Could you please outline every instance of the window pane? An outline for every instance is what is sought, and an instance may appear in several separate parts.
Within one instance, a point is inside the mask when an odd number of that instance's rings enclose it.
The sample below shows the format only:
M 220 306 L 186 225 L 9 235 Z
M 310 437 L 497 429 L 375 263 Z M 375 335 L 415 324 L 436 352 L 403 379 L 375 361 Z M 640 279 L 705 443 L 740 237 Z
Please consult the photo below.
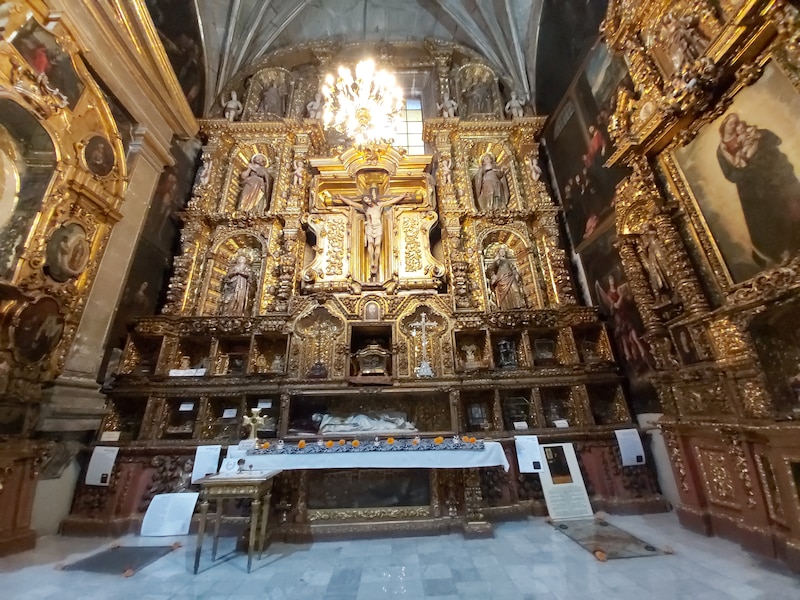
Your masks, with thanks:
M 411 146 L 408 150 L 408 154 L 411 155 L 421 155 L 425 154 L 425 150 L 424 147 L 420 146 Z
M 408 110 L 407 113 L 407 120 L 410 121 L 421 121 L 422 119 L 422 111 L 420 110 Z
M 423 129 L 423 123 L 420 121 L 408 122 L 408 134 L 421 134 Z
M 419 99 L 407 99 L 406 102 L 406 108 L 411 109 L 421 109 L 421 100 Z

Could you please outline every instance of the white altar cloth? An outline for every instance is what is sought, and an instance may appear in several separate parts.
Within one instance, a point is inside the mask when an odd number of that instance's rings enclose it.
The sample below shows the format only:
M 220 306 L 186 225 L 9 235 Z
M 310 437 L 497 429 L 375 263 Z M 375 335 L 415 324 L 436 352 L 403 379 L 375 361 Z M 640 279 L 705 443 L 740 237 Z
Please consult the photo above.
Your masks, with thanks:
M 491 467 L 502 466 L 505 471 L 509 471 L 509 464 L 500 442 L 486 441 L 483 450 L 418 450 L 400 451 L 297 454 L 266 454 L 248 455 L 243 451 L 239 451 L 234 447 L 229 447 L 228 458 L 245 458 L 246 462 L 245 469 L 249 469 L 251 464 L 253 470 L 264 471 L 277 469 L 284 470 L 363 468 L 430 468 L 434 469 Z

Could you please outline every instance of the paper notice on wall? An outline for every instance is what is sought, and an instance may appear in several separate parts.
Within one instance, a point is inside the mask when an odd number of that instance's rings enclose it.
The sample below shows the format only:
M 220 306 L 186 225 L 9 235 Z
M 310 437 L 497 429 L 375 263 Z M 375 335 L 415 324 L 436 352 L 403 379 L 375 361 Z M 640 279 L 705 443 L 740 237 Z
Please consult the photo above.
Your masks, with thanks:
M 541 445 L 541 449 L 544 460 L 544 467 L 539 475 L 549 515 L 553 521 L 563 520 L 589 518 L 593 516 L 593 512 L 578 462 L 574 447 L 571 443 Z
M 560 420 L 555 420 L 553 421 L 553 425 L 557 428 L 568 428 L 569 424 L 567 420 L 563 419 L 558 419 Z
M 614 431 L 616 436 L 619 448 L 623 466 L 632 466 L 645 464 L 645 455 L 638 430 L 634 429 L 623 429 Z
M 183 492 L 179 493 L 161 494 L 154 496 L 143 519 L 140 536 L 175 536 L 188 534 L 194 509 L 199 495 L 197 492 Z
M 86 473 L 85 484 L 95 486 L 109 486 L 111 475 L 119 449 L 119 447 L 112 447 L 96 446 L 93 451 Z
M 198 480 L 208 475 L 217 473 L 218 469 L 219 461 L 221 450 L 221 445 L 197 446 L 194 462 L 191 481 L 194 483 Z
M 520 473 L 539 473 L 543 468 L 542 464 L 541 449 L 538 440 L 538 436 L 515 436 L 515 443 L 519 468 Z

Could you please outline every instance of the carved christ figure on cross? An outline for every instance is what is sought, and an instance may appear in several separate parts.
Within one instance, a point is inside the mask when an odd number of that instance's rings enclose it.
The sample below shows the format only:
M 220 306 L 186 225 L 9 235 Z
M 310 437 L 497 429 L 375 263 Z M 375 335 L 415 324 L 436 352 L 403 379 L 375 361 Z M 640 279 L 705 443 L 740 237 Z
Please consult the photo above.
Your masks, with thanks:
M 336 195 L 335 197 L 363 214 L 365 218 L 365 242 L 370 268 L 370 281 L 377 281 L 380 263 L 383 232 L 383 225 L 382 216 L 385 209 L 402 201 L 414 197 L 409 193 L 399 196 L 389 196 L 379 197 L 377 187 L 371 187 L 369 193 L 362 195 L 360 203 L 341 195 Z

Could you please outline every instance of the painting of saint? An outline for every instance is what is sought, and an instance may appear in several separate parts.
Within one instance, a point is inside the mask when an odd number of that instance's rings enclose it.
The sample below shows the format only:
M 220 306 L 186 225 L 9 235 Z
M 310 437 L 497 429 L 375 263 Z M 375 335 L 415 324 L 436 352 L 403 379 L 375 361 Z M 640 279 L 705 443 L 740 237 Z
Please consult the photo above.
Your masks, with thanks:
M 21 361 L 29 363 L 36 363 L 52 352 L 60 341 L 64 328 L 64 320 L 58 303 L 54 298 L 44 297 L 32 303 L 23 309 L 19 316 L 19 324 L 14 328 L 13 338 L 14 352 Z
M 800 112 L 800 95 L 776 65 L 769 64 L 759 81 L 739 93 L 727 112 L 716 121 L 702 129 L 693 141 L 673 154 L 687 185 L 694 197 L 734 282 L 745 281 L 763 269 L 774 267 L 797 255 L 800 247 L 800 133 L 785 123 L 793 123 Z
M 194 114 L 199 116 L 203 112 L 205 77 L 205 70 L 200 30 L 194 3 L 188 3 L 183 0 L 146 0 L 146 5 L 179 83 Z
M 54 95 L 60 95 L 66 98 L 69 108 L 73 109 L 84 88 L 72 64 L 70 56 L 60 47 L 53 36 L 33 19 L 30 19 L 19 31 L 15 36 L 12 43 L 32 68 L 39 79 L 41 86 L 52 91 Z
M 581 252 L 581 259 L 586 277 L 591 289 L 592 299 L 608 319 L 609 328 L 616 346 L 621 363 L 635 373 L 645 372 L 651 367 L 652 359 L 648 346 L 644 339 L 644 329 L 639 315 L 617 251 L 614 245 L 616 237 L 613 225 L 603 231 L 597 240 Z
M 84 159 L 89 170 L 96 175 L 103 177 L 109 175 L 114 166 L 114 155 L 112 147 L 104 137 L 98 135 L 91 138 L 84 149 Z
M 60 283 L 79 276 L 86 268 L 89 258 L 90 249 L 85 229 L 76 223 L 71 223 L 62 226 L 53 233 L 46 246 L 46 272 L 51 278 Z

